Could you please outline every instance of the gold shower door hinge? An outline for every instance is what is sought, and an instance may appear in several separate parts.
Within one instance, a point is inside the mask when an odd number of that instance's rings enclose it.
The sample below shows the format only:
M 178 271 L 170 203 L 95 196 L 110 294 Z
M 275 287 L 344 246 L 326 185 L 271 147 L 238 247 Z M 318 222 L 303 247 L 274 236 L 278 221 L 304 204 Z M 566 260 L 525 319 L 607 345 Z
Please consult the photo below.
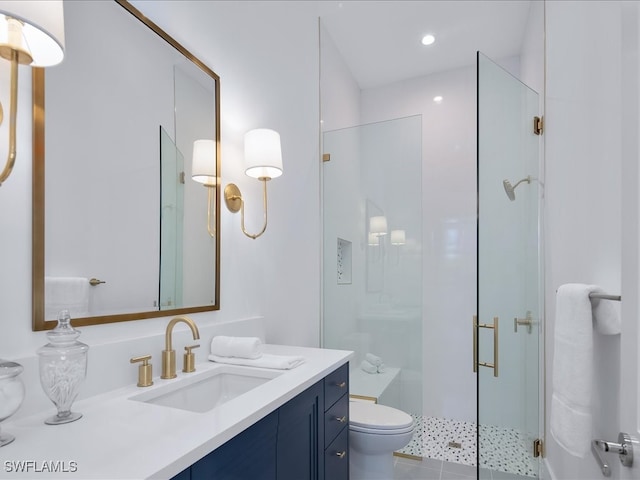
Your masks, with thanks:
M 543 118 L 542 117 L 534 116 L 533 129 L 533 133 L 537 135 L 541 135 L 543 134 L 544 126 Z
M 322 155 L 322 161 L 324 162 L 329 162 L 331 157 L 329 153 L 326 153 Z
M 543 440 L 541 439 L 537 439 L 533 441 L 533 454 L 534 458 L 543 457 L 545 456 Z

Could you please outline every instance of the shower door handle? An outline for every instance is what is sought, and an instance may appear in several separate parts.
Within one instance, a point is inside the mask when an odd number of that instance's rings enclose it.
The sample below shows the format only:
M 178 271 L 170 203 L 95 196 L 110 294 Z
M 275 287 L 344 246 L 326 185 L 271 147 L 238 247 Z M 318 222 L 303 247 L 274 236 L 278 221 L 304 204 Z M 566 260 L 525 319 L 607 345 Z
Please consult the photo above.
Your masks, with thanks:
M 499 317 L 494 317 L 494 324 L 479 324 L 478 321 L 477 316 L 473 316 L 473 371 L 477 373 L 478 366 L 492 368 L 494 372 L 494 377 L 498 377 L 499 372 L 498 368 L 499 348 Z M 478 328 L 484 328 L 493 329 L 494 336 L 493 363 L 481 362 L 478 359 Z

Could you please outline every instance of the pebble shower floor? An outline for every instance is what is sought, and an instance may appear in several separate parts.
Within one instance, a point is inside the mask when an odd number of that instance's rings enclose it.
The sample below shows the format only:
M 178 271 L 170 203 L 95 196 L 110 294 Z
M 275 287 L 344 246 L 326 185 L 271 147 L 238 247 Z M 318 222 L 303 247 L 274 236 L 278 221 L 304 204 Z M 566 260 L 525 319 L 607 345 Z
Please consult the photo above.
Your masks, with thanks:
M 465 422 L 433 417 L 413 415 L 416 426 L 416 430 L 410 443 L 398 453 L 430 458 L 472 466 L 476 466 L 476 424 L 471 422 Z M 525 443 L 525 437 L 518 430 L 481 425 L 480 441 L 481 445 L 481 467 L 502 472 L 516 474 L 521 476 L 536 477 L 536 473 L 529 454 L 529 450 Z M 450 441 L 459 444 L 460 448 L 449 446 Z

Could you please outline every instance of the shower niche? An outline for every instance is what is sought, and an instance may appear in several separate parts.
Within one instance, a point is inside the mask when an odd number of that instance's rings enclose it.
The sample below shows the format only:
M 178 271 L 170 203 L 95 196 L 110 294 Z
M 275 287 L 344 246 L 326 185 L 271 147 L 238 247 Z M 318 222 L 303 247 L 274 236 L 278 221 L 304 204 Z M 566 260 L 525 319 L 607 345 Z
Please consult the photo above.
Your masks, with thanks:
M 352 284 L 352 242 L 339 238 L 337 240 L 337 282 L 339 285 Z

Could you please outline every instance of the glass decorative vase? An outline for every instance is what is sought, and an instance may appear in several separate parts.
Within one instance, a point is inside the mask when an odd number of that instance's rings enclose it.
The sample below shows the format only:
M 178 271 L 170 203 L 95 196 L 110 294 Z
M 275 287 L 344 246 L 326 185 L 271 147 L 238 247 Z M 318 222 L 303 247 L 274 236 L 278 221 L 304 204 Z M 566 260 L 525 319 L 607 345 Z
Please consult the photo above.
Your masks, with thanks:
M 22 404 L 25 393 L 24 386 L 19 376 L 23 372 L 23 367 L 17 363 L 0 359 L 0 423 L 8 418 L 16 412 Z M 13 435 L 0 431 L 0 447 L 11 443 L 15 438 Z
M 88 346 L 76 340 L 81 332 L 73 328 L 70 323 L 71 319 L 68 310 L 62 310 L 58 317 L 58 325 L 52 330 L 47 333 L 49 343 L 38 349 L 40 380 L 43 390 L 56 407 L 58 411 L 56 415 L 45 420 L 45 424 L 54 425 L 63 424 L 75 421 L 82 417 L 81 413 L 71 412 L 71 406 L 77 396 L 79 388 L 86 376 Z

